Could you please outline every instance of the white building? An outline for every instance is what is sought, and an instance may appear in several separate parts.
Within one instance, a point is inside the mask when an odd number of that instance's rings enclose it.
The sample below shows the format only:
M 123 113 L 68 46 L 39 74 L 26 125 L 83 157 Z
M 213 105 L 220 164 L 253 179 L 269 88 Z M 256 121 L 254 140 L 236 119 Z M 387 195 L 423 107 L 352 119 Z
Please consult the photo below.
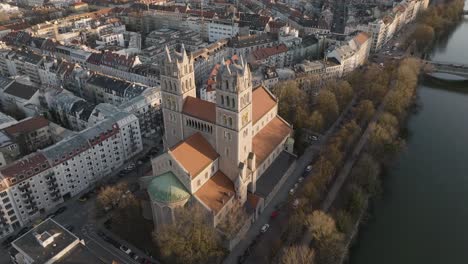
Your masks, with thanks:
M 0 197 L 6 197 L 0 201 L 0 209 L 4 211 L 8 217 L 1 219 L 0 231 L 0 238 L 8 235 L 12 230 L 30 222 L 51 208 L 62 202 L 64 198 L 72 197 L 90 186 L 103 177 L 115 171 L 128 160 L 141 151 L 143 147 L 141 137 L 138 119 L 135 115 L 117 111 L 115 114 L 91 127 L 62 140 L 56 144 L 31 154 L 0 169 Z

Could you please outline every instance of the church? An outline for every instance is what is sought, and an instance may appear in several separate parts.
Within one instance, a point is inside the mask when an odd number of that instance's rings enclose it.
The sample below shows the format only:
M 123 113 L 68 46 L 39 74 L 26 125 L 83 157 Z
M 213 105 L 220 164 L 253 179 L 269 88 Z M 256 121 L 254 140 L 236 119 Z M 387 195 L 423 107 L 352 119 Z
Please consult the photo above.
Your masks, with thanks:
M 161 155 L 152 159 L 152 173 L 140 179 L 142 187 L 147 191 L 155 227 L 174 221 L 174 209 L 194 203 L 200 204 L 207 212 L 214 227 L 226 217 L 236 202 L 243 206 L 248 200 L 255 200 L 256 182 L 283 150 L 292 153 L 292 126 L 279 116 L 277 99 L 263 86 L 252 88 L 250 67 L 241 59 L 227 63 L 223 60 L 216 76 L 216 102 L 205 101 L 196 97 L 196 92 L 193 59 L 182 46 L 181 52 L 170 53 L 166 48 L 166 57 L 161 69 L 161 83 L 163 115 L 165 128 L 164 142 L 165 152 Z

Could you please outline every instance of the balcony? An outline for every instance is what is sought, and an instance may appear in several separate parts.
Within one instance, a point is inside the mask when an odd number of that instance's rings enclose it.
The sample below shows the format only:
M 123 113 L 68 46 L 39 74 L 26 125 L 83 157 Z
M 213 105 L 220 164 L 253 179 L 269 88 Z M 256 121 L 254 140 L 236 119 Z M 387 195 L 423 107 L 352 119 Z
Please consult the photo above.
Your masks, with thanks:
M 60 190 L 56 189 L 55 190 L 51 192 L 51 195 L 54 197 L 60 197 Z
M 23 191 L 29 188 L 30 187 L 29 183 L 26 183 L 26 184 L 19 186 L 18 187 L 19 190 L 22 191 Z
M 58 196 L 51 199 L 53 202 L 58 202 L 61 198 L 62 197 Z
M 58 186 L 58 184 L 56 183 L 50 183 L 52 184 L 48 184 L 48 188 L 50 192 L 51 191 L 55 190 Z

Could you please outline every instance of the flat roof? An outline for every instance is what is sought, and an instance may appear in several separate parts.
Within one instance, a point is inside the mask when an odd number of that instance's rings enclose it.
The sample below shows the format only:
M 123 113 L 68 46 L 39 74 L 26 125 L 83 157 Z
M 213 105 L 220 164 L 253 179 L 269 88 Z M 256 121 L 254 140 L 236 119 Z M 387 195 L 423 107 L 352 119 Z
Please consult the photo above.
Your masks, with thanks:
M 255 195 L 258 195 L 264 198 L 268 196 L 277 184 L 286 171 L 289 169 L 290 165 L 294 162 L 295 158 L 294 156 L 285 151 L 283 151 L 272 163 L 268 169 L 261 175 L 260 179 L 257 180 L 256 184 L 256 188 Z
M 45 263 L 61 252 L 71 244 L 76 242 L 79 238 L 59 224 L 50 218 L 49 218 L 44 221 L 14 241 L 12 242 L 12 246 L 17 250 L 27 255 L 36 263 Z M 53 242 L 50 243 L 43 247 L 37 237 L 41 239 L 45 239 L 53 237 Z

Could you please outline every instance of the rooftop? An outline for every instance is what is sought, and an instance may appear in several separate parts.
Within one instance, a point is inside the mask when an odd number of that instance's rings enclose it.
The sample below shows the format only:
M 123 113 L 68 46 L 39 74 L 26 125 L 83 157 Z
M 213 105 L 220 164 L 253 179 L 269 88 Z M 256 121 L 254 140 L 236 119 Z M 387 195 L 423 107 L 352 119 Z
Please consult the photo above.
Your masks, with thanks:
M 254 124 L 259 120 L 274 107 L 278 104 L 277 103 L 276 98 L 265 88 L 266 87 L 260 86 L 256 88 L 255 89 L 252 94 L 252 123 Z
M 171 171 L 170 171 L 155 177 L 152 179 L 147 188 L 148 192 L 150 196 L 151 200 L 161 202 L 176 202 L 184 200 L 189 198 L 190 194 L 183 185 Z
M 32 154 L 31 154 L 22 158 L 7 166 L 0 169 L 0 172 L 3 177 L 9 179 L 11 185 L 16 184 L 27 179 L 44 171 L 50 168 L 50 164 L 48 162 L 46 158 L 42 153 L 37 152 Z
M 187 97 L 184 103 L 182 112 L 185 114 L 189 115 L 198 119 L 206 121 L 211 123 L 215 123 L 216 121 L 216 104 L 211 102 L 206 101 L 198 98 L 192 97 Z
M 33 117 L 25 119 L 24 119 L 13 125 L 5 128 L 4 131 L 11 135 L 27 133 L 29 133 L 48 126 L 49 125 L 49 121 L 43 117 L 41 116 L 36 116 L 38 117 Z
M 192 178 L 196 177 L 198 174 L 210 164 L 217 159 L 219 155 L 206 139 L 198 132 L 194 134 L 170 149 L 174 158 L 187 170 Z
M 256 156 L 256 160 L 257 166 L 260 166 L 263 162 L 274 150 L 284 139 L 292 133 L 292 129 L 289 124 L 284 121 L 278 117 L 275 117 L 263 128 L 253 137 L 252 142 L 252 149 Z
M 271 47 L 261 48 L 254 51 L 250 54 L 257 60 L 262 60 L 267 58 L 278 54 L 287 52 L 288 50 L 287 46 L 283 44 L 273 47 Z
M 199 188 L 195 194 L 201 201 L 213 211 L 217 213 L 223 208 L 225 203 L 234 196 L 235 192 L 234 185 L 230 179 L 221 171 L 217 171 L 203 186 Z
M 11 95 L 27 100 L 31 99 L 33 96 L 38 90 L 39 89 L 33 86 L 23 84 L 15 81 L 11 85 L 6 88 L 4 92 Z
M 48 218 L 25 234 L 12 242 L 12 246 L 19 251 L 22 252 L 32 259 L 34 263 L 46 263 L 63 251 L 72 244 L 77 242 L 80 239 L 52 219 Z

